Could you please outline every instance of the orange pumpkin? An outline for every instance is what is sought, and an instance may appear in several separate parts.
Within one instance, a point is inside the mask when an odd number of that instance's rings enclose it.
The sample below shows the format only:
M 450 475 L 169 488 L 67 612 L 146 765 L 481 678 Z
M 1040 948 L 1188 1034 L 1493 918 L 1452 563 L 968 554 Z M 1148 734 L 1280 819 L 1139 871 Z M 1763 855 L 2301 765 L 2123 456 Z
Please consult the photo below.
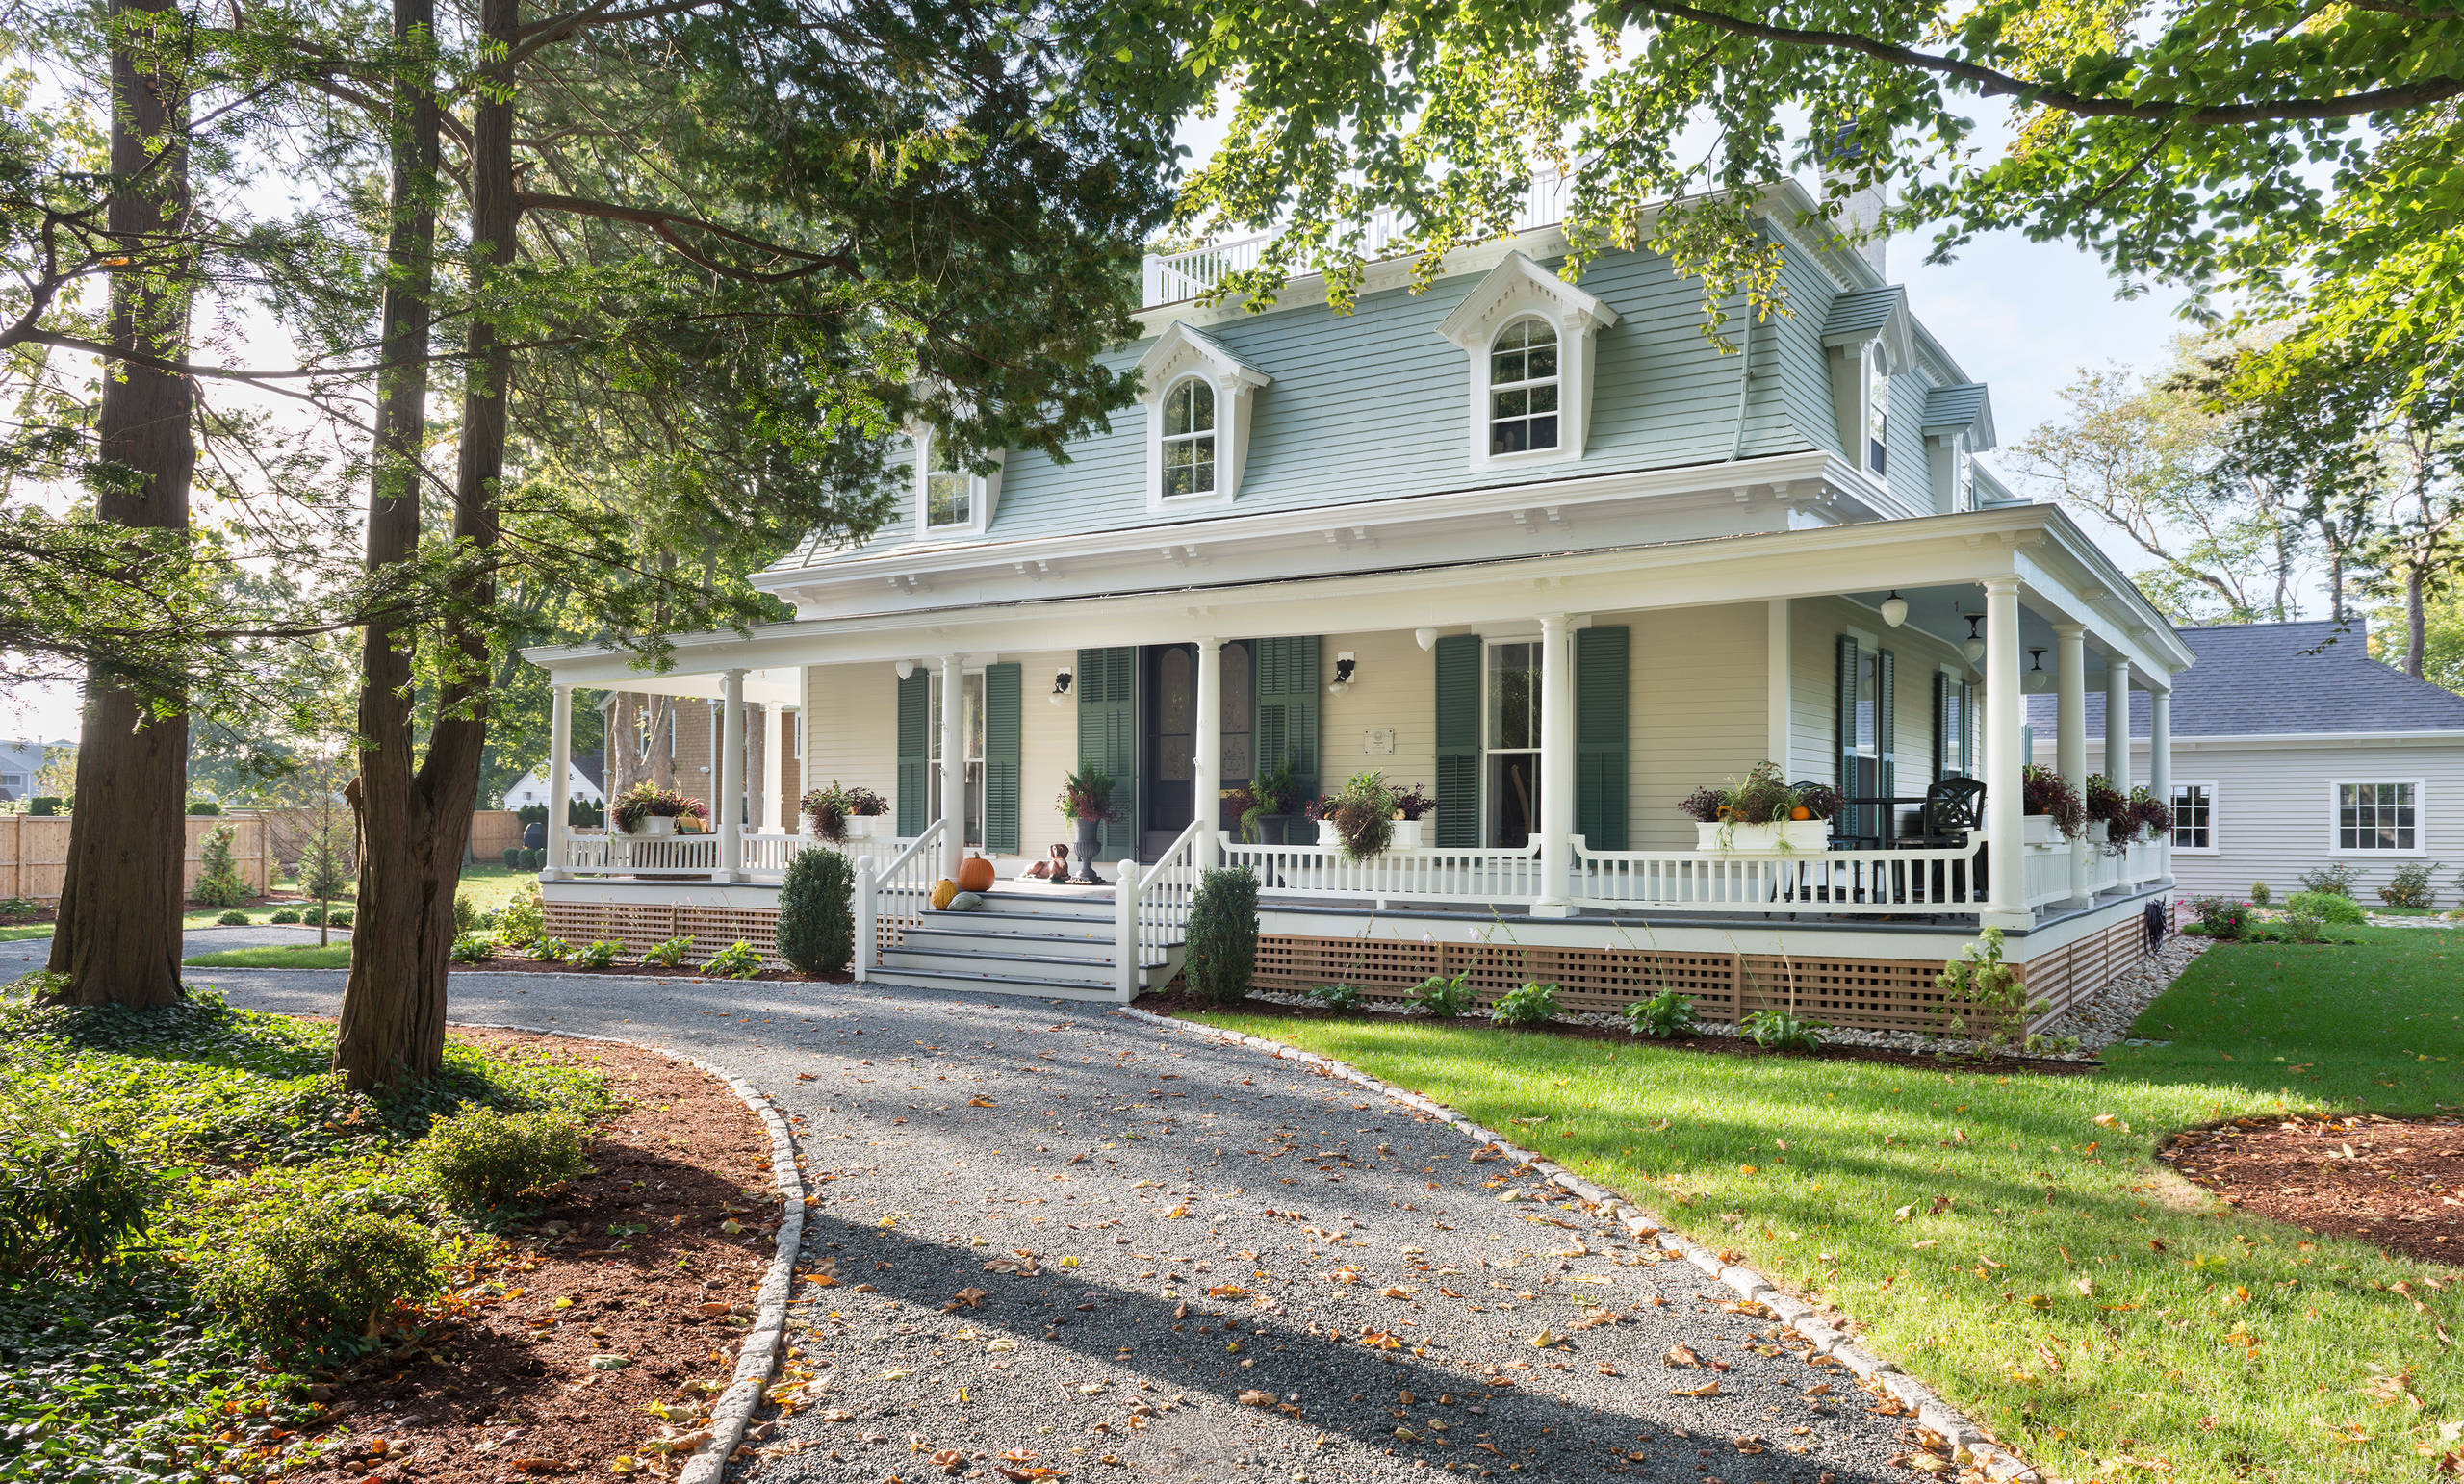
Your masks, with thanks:
M 994 864 L 980 854 L 963 859 L 958 871 L 957 882 L 960 889 L 968 892 L 979 893 L 991 889 L 997 878 Z
M 1806 821 L 1812 818 L 1810 806 L 1801 804 L 1793 807 L 1791 811 L 1791 819 L 1798 821 Z
M 937 882 L 932 891 L 930 899 L 933 908 L 937 910 L 946 910 L 959 890 L 956 883 L 946 877 Z

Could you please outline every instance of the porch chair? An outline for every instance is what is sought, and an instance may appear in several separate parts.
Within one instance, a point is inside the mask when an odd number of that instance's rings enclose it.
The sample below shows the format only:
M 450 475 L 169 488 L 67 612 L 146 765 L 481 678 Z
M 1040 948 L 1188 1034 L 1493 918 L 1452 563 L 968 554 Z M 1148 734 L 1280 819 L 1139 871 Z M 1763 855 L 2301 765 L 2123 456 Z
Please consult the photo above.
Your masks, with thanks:
M 1974 779 L 1956 777 L 1938 780 L 1926 789 L 1914 832 L 1898 843 L 1912 849 L 1957 849 L 1965 843 L 1968 832 L 1983 830 L 1986 785 Z M 1980 845 L 1965 881 L 1957 883 L 1961 895 L 1972 895 L 1977 883 L 1987 879 L 1986 846 Z M 1944 872 L 1951 863 L 1934 865 L 1932 886 L 1937 897 L 1943 895 Z

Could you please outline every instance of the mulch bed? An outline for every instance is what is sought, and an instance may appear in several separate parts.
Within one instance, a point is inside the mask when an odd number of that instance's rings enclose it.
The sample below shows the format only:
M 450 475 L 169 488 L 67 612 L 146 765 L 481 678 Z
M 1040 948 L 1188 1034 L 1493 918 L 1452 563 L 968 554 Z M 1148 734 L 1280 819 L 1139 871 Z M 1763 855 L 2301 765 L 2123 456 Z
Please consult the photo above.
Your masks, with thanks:
M 329 1401 L 309 1430 L 331 1446 L 319 1462 L 286 1476 L 330 1484 L 414 1480 L 472 1484 L 626 1471 L 613 1461 L 629 1455 L 642 1474 L 672 1474 L 676 1466 L 649 1445 L 663 1432 L 685 1438 L 706 1424 L 708 1405 L 732 1376 L 733 1355 L 773 1254 L 780 1198 L 770 1182 L 770 1139 L 761 1122 L 717 1079 L 654 1053 L 560 1037 L 457 1030 L 453 1038 L 489 1049 L 544 1049 L 560 1061 L 605 1070 L 627 1107 L 592 1142 L 589 1172 L 463 1276 L 466 1284 L 502 1283 L 507 1292 L 472 1288 L 449 1302 L 446 1316 L 321 1383 L 311 1396 Z M 626 1357 L 622 1369 L 595 1369 L 595 1356 Z M 670 1407 L 664 1424 L 653 1404 Z
M 552 962 L 525 958 L 500 956 L 475 963 L 454 963 L 451 972 L 516 973 L 542 973 L 599 976 L 644 976 L 670 979 L 709 979 L 717 977 L 704 975 L 693 965 L 668 967 L 621 962 L 602 968 L 584 968 L 570 961 Z M 751 981 L 787 981 L 807 983 L 852 983 L 852 974 L 809 975 L 787 969 L 766 968 L 744 979 Z
M 2102 1062 L 2012 1057 L 1984 1061 L 1955 1058 L 1945 1061 L 1932 1055 L 1845 1044 L 1828 1044 L 1811 1053 L 1777 1052 L 1737 1036 L 1707 1035 L 1666 1040 L 1639 1038 L 1624 1028 L 1553 1020 L 1537 1027 L 1514 1027 L 1518 1031 L 1625 1044 L 1647 1044 L 1665 1049 L 1752 1059 L 1781 1057 L 1903 1065 L 1938 1070 L 2003 1070 L 2060 1076 L 2082 1075 L 2102 1069 Z M 1138 1008 L 1162 1015 L 1201 1020 L 1208 1013 L 1248 1013 L 1304 1019 L 1359 1021 L 1389 1024 L 1407 1017 L 1373 1011 L 1345 1011 L 1253 1000 L 1228 1007 L 1215 1005 L 1180 991 L 1142 994 L 1135 1002 Z M 1465 1035 L 1503 1029 L 1485 1017 L 1466 1017 L 1452 1022 L 1413 1015 L 1409 1023 Z
M 2268 1122 L 2252 1119 L 2180 1134 L 2157 1154 L 2173 1168 L 2241 1209 L 2321 1233 L 2371 1241 L 2394 1256 L 2464 1267 L 2464 1119 L 2396 1119 L 2363 1116 Z

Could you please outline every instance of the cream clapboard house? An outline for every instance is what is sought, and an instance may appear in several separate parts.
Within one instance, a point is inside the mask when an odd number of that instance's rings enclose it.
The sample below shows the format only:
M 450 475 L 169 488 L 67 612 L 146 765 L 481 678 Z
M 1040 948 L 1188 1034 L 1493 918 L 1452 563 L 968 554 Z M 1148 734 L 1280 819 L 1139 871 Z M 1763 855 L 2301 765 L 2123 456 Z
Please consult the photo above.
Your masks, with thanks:
M 767 767 L 877 789 L 896 801 L 882 836 L 860 840 L 860 973 L 894 984 L 1121 997 L 1169 977 L 1197 874 L 1245 864 L 1265 885 L 1260 982 L 1296 987 L 1342 980 L 1389 995 L 1443 971 L 1497 991 L 1531 978 L 1559 983 L 1570 1005 L 1612 1007 L 1675 985 L 1716 1015 L 1775 1002 L 1845 1025 L 1929 1025 L 1939 965 L 1992 924 L 2035 988 L 2060 1001 L 2097 986 L 2143 952 L 2148 908 L 2170 884 L 2161 843 L 2112 853 L 2039 842 L 2021 814 L 2022 654 L 2058 653 L 2063 726 L 2084 728 L 2086 689 L 2147 692 L 2157 726 L 2147 771 L 2164 785 L 2167 692 L 2192 654 L 2118 570 L 2058 509 L 2012 500 L 1976 461 L 1995 441 L 1989 399 L 1866 255 L 1802 227 L 1808 197 L 1785 183 L 1763 192 L 1759 219 L 1784 251 L 1790 310 L 1723 356 L 1703 336 L 1698 286 L 1648 252 L 1604 254 L 1568 284 L 1548 188 L 1515 239 L 1455 253 L 1426 294 L 1408 293 L 1408 263 L 1373 267 L 1355 314 L 1330 314 L 1316 280 L 1296 280 L 1268 312 L 1194 302 L 1250 243 L 1149 259 L 1142 338 L 1116 354 L 1142 372 L 1142 397 L 1063 464 L 1017 452 L 988 478 L 939 469 L 929 428 L 912 429 L 907 508 L 860 546 L 796 549 L 753 580 L 796 605 L 791 624 L 678 639 L 673 674 L 649 678 L 601 648 L 540 650 L 565 718 L 575 684 L 715 700 L 723 716 L 721 798 L 751 799 L 707 837 L 637 839 L 556 829 L 543 889 L 563 936 L 768 943 L 780 873 L 809 840 L 778 779 L 748 786 L 744 713 L 795 714 Z M 1285 758 L 1329 792 L 1362 769 L 1436 794 L 1424 844 L 1352 862 L 1333 849 L 1241 838 L 1220 793 Z M 1071 833 L 1052 801 L 1081 758 L 1122 779 L 1123 818 L 1103 832 L 1101 894 L 1016 885 L 979 914 L 928 913 L 926 892 L 974 849 L 1013 871 Z M 1844 811 L 1826 851 L 1706 851 L 1679 800 L 1768 760 L 1872 802 Z M 1927 786 L 1962 775 L 1985 781 L 1981 829 L 1909 849 Z

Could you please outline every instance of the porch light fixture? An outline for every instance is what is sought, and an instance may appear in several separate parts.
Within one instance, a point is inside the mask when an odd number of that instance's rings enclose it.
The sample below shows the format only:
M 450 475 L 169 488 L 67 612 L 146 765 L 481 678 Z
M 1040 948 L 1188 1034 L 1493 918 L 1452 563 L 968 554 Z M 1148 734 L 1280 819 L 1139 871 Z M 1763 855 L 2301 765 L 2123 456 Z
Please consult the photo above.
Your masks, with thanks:
M 1966 615 L 1966 620 L 1970 627 L 1970 633 L 1962 646 L 1963 652 L 1971 665 L 1981 663 L 1987 652 L 1987 646 L 1977 629 L 1983 615 Z
M 2029 693 L 2041 693 L 2047 689 L 2054 678 L 2053 674 L 2043 670 L 2041 666 L 2041 656 L 2045 652 L 2041 647 L 2029 650 L 2033 659 L 2031 669 L 2022 677 L 2022 690 Z
M 1432 650 L 1438 636 L 1435 628 L 1424 627 L 1414 629 L 1415 642 L 1422 651 L 1427 652 Z
M 1073 682 L 1073 672 L 1068 667 L 1061 667 L 1056 672 L 1048 699 L 1051 704 L 1058 706 L 1066 704 Z
M 1352 686 L 1356 672 L 1356 655 L 1350 652 L 1342 652 L 1335 658 L 1335 677 L 1328 686 L 1329 694 L 1345 695 Z
M 894 667 L 897 678 L 902 681 L 909 679 L 914 673 L 916 667 L 912 659 L 902 658 L 896 662 Z
M 1903 626 L 1908 615 L 1909 603 L 1893 589 L 1888 597 L 1879 605 L 1880 614 L 1887 626 L 1894 627 Z

